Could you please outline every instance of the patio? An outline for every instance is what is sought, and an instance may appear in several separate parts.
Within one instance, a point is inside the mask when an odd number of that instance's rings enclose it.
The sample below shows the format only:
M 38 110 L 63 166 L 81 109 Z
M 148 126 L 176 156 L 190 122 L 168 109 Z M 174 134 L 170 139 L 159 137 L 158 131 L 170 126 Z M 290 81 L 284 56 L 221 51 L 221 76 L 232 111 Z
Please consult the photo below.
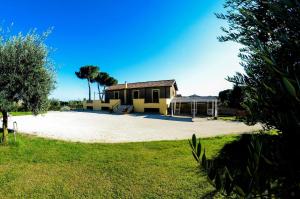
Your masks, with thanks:
M 151 114 L 135 114 L 123 115 L 111 114 L 103 111 L 99 112 L 49 112 L 45 115 L 31 116 L 32 115 L 11 117 L 9 121 L 9 127 L 13 128 L 13 122 L 17 121 L 19 132 L 50 138 L 70 141 L 87 142 L 102 142 L 106 143 L 150 141 L 159 140 L 169 140 L 188 139 L 195 133 L 199 137 L 209 137 L 228 134 L 237 134 L 255 131 L 261 129 L 261 125 L 249 126 L 242 123 L 217 120 L 209 120 L 205 118 L 197 118 L 193 123 L 191 117 L 174 117 Z

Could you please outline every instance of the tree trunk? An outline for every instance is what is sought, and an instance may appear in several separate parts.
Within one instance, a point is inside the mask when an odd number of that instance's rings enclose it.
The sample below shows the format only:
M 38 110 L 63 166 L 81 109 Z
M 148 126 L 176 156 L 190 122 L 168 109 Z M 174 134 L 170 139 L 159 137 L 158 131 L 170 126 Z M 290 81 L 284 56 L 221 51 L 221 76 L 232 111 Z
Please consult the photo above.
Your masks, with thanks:
M 91 93 L 90 80 L 88 78 L 87 82 L 88 80 L 89 93 L 89 101 L 91 101 Z
M 105 90 L 106 86 L 104 86 L 102 92 L 102 97 L 101 97 L 104 101 L 105 99 L 104 100 L 105 95 Z
M 102 91 L 100 89 L 100 85 L 101 84 L 97 83 L 98 90 L 99 100 L 103 101 L 102 100 L 102 99 L 100 91 Z
M 2 143 L 5 144 L 7 143 L 8 139 L 8 113 L 6 111 L 2 111 L 3 121 L 3 130 Z

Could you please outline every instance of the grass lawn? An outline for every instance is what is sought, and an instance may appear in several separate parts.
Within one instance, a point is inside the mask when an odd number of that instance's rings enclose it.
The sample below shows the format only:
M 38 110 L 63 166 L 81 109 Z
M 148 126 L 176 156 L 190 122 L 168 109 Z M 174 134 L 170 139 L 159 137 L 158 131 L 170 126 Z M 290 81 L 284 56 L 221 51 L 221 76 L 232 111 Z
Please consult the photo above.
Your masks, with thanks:
M 32 112 L 10 112 L 10 115 L 15 116 L 29 115 L 32 115 Z M 0 111 L 0 117 L 2 117 L 2 113 Z
M 7 146 L 0 145 L 0 183 L 2 187 L 0 190 L 1 197 L 6 198 L 199 198 L 214 189 L 207 181 L 205 176 L 198 171 L 197 164 L 193 158 L 187 141 L 167 141 L 136 143 L 112 144 L 94 144 L 72 143 L 46 139 L 22 135 L 18 135 L 16 144 L 11 143 Z M 206 139 L 202 139 L 202 144 L 206 147 L 209 157 L 215 155 L 224 144 L 234 140 L 238 137 L 236 136 L 221 137 Z

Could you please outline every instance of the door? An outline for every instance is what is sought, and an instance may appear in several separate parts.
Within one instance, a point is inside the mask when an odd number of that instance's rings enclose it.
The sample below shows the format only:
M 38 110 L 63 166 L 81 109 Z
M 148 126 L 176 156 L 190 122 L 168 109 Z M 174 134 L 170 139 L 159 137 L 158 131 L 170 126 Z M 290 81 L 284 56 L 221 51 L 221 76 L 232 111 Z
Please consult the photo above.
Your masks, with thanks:
M 155 103 L 159 103 L 159 90 L 152 90 L 152 102 Z
M 133 99 L 139 99 L 139 91 L 138 90 L 134 90 L 133 93 Z

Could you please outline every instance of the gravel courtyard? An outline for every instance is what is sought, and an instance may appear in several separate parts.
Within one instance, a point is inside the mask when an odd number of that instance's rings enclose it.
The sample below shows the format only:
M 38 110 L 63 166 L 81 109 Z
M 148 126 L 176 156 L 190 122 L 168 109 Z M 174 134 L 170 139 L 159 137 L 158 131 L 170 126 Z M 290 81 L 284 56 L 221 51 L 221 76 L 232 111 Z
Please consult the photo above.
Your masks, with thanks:
M 194 133 L 200 137 L 208 137 L 227 134 L 235 134 L 249 132 L 261 129 L 261 125 L 248 126 L 240 122 L 234 122 L 218 120 L 209 120 L 205 118 L 198 118 L 193 122 L 191 118 L 187 117 L 173 117 L 150 114 L 138 114 L 120 115 L 103 112 L 48 112 L 47 114 L 35 116 L 17 116 L 9 118 L 9 127 L 12 128 L 13 122 L 17 121 L 19 132 L 36 135 L 43 137 L 72 141 L 87 142 L 104 142 L 108 143 L 125 142 L 151 141 L 158 140 L 171 140 L 191 138 Z

